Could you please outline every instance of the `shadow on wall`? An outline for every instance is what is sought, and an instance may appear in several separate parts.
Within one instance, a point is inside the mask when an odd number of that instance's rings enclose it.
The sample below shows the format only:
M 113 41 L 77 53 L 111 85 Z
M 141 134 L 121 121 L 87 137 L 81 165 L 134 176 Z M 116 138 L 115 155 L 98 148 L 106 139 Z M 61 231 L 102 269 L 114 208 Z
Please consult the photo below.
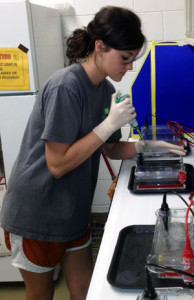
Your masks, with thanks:
M 75 10 L 73 6 L 68 3 L 58 3 L 57 5 L 57 3 L 53 5 L 54 8 L 58 10 L 59 10 L 60 14 L 63 15 L 75 15 Z

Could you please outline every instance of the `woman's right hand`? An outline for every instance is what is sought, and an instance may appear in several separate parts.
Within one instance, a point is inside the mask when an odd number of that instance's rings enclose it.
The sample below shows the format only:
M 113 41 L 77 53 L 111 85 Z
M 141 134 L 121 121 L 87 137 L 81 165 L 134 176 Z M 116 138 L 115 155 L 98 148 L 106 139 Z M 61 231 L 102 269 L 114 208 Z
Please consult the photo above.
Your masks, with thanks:
M 126 124 L 131 122 L 132 120 L 136 118 L 135 108 L 133 106 L 130 102 L 130 98 L 127 98 L 119 103 L 116 103 L 116 97 L 118 93 L 118 91 L 112 95 L 112 100 L 109 114 L 105 120 L 92 130 L 101 138 L 99 139 L 103 140 L 105 142 L 115 131 L 119 129 Z
M 129 123 L 136 118 L 136 114 L 135 109 L 131 103 L 130 102 L 130 98 L 126 98 L 126 99 L 118 103 L 116 103 L 116 102 L 118 91 L 112 95 L 112 100 L 109 114 L 107 118 L 107 119 L 110 124 L 110 125 L 114 130 L 115 131 L 123 126 L 128 123 Z

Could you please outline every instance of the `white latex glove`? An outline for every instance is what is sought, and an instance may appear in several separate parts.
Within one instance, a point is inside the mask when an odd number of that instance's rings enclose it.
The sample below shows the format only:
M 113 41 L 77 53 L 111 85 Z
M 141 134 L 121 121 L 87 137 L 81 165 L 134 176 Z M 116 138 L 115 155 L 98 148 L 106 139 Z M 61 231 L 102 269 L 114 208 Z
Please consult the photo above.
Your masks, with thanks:
M 130 102 L 130 98 L 126 98 L 126 99 L 119 103 L 115 103 L 116 99 L 116 95 L 118 94 L 118 91 L 112 95 L 112 100 L 109 114 L 105 120 L 92 130 L 96 133 L 95 134 L 99 136 L 99 138 L 105 142 L 114 132 L 126 124 L 131 122 L 132 120 L 136 118 L 135 108 L 133 106 Z
M 164 152 L 168 151 L 174 153 L 178 155 L 182 155 L 183 157 L 186 153 L 186 150 L 184 150 L 183 146 L 180 146 L 163 141 L 146 141 L 140 140 L 135 143 L 135 146 L 137 153 L 142 153 L 146 151 L 147 153 L 146 144 L 147 144 L 151 151 L 156 152 Z

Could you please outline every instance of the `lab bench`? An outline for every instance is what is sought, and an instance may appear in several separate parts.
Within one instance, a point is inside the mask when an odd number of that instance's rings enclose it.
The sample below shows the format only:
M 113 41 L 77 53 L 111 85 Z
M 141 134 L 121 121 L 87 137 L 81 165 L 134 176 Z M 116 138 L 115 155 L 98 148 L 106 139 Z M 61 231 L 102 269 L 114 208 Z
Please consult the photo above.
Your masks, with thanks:
M 131 192 L 128 188 L 131 168 L 136 164 L 136 158 L 124 160 L 121 165 L 120 171 L 114 195 L 105 227 L 104 233 L 98 255 L 93 274 L 87 297 L 86 300 L 118 300 L 122 299 L 135 300 L 138 294 L 142 292 L 142 289 L 124 289 L 113 286 L 107 281 L 107 276 L 114 252 L 120 231 L 126 226 L 135 225 L 155 225 L 156 219 L 155 211 L 160 208 L 162 201 L 163 193 L 137 194 Z M 176 194 L 169 193 L 167 198 L 170 208 L 185 208 L 185 204 L 178 198 Z M 194 150 L 192 147 L 191 152 L 188 156 L 183 158 L 183 162 L 194 165 Z M 187 200 L 189 195 L 190 194 L 184 193 L 180 194 Z

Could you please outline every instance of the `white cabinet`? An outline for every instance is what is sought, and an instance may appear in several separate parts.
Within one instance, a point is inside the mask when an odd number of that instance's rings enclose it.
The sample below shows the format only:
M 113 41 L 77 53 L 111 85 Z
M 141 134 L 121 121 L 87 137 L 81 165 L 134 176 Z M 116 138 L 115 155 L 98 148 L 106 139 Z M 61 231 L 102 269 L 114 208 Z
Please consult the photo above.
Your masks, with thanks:
M 185 0 L 185 43 L 187 44 L 194 45 L 194 0 Z

